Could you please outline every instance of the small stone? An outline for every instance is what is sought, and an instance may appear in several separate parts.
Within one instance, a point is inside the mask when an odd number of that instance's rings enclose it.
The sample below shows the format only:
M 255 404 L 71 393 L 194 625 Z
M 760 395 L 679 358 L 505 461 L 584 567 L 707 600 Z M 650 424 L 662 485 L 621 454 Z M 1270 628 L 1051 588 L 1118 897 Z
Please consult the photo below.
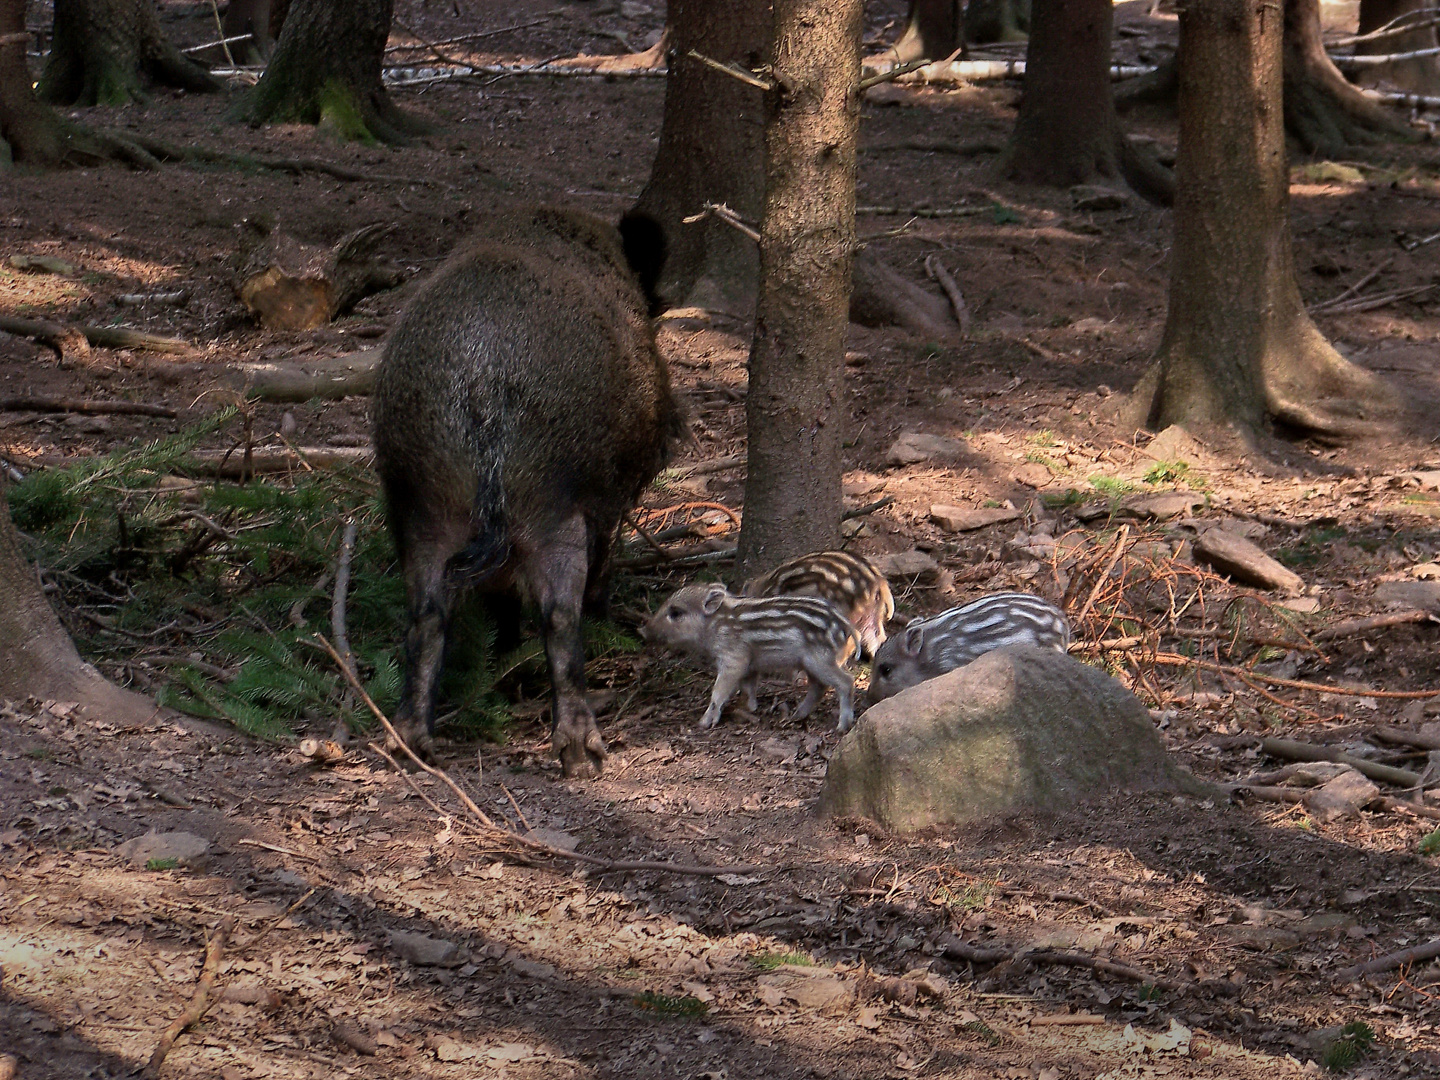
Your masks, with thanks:
M 1281 601 L 1277 606 L 1282 609 L 1301 614 L 1312 614 L 1319 610 L 1321 603 L 1318 597 L 1304 596 Z
M 969 451 L 965 441 L 936 435 L 910 432 L 901 434 L 887 451 L 886 460 L 891 465 L 908 465 L 932 460 L 955 461 L 967 456 Z
M 1196 462 L 1202 453 L 1202 448 L 1184 428 L 1178 425 L 1171 425 L 1157 434 L 1141 452 L 1146 456 L 1158 461 L 1192 464 Z
M 969 508 L 936 503 L 930 507 L 930 518 L 943 529 L 949 532 L 961 532 L 972 531 L 992 525 L 1017 520 L 1022 516 L 1018 509 L 1001 507 L 991 508 Z
M 118 846 L 115 852 L 136 867 L 144 868 L 152 862 L 167 862 L 173 859 L 177 865 L 192 869 L 202 869 L 208 859 L 210 842 L 204 838 L 188 832 L 181 831 L 161 833 L 153 832 L 134 838 Z
M 1199 535 L 1193 543 L 1193 549 L 1197 558 L 1208 563 L 1218 571 L 1248 583 L 1293 595 L 1303 593 L 1305 589 L 1304 581 L 1248 540 L 1222 529 L 1213 528 Z
M 1011 475 L 1014 482 L 1036 489 L 1044 487 L 1051 483 L 1054 477 L 1050 469 L 1038 462 L 1028 462 L 1016 467 Z
M 570 852 L 575 850 L 580 842 L 578 838 L 561 830 L 546 828 L 532 829 L 528 834 L 528 838 L 560 850 Z
M 1127 194 L 1115 189 L 1098 185 L 1076 185 L 1070 189 L 1074 208 L 1083 211 L 1101 211 L 1122 209 L 1130 202 Z
M 873 560 L 874 564 L 887 578 L 917 578 L 938 573 L 939 566 L 934 558 L 913 548 L 912 550 L 880 556 Z
M 65 276 L 73 275 L 76 271 L 75 265 L 58 257 L 41 255 L 36 256 L 16 254 L 9 257 L 9 264 L 16 269 L 33 272 L 55 274 Z
M 1356 815 L 1362 807 L 1379 796 L 1379 786 L 1352 768 L 1338 775 L 1305 796 L 1304 805 L 1319 821 L 1326 822 Z
M 1440 490 L 1440 470 L 1426 470 L 1406 474 L 1408 478 L 1413 479 L 1422 490 Z
M 1432 580 L 1420 581 L 1393 581 L 1380 583 L 1375 590 L 1374 597 L 1379 603 L 1401 605 L 1440 613 L 1440 581 Z
M 422 934 L 397 931 L 392 931 L 390 937 L 390 947 L 401 957 L 414 964 L 422 966 L 453 966 L 459 963 L 459 949 L 454 943 Z
M 1192 492 L 1169 492 L 1126 499 L 1115 512 L 1115 516 L 1145 519 L 1166 520 L 1188 514 L 1195 508 L 1204 504 L 1203 498 Z

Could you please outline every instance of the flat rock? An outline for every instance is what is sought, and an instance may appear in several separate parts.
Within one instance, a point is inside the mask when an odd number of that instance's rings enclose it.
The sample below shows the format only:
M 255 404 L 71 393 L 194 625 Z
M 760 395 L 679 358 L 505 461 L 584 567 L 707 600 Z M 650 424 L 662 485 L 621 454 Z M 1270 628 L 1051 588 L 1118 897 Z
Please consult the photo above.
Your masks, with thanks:
M 933 504 L 930 509 L 930 519 L 949 532 L 965 532 L 1019 519 L 1022 515 L 1019 509 L 1001 507 L 985 508 L 971 508 L 941 504 Z
M 1440 613 L 1440 581 L 1431 580 L 1399 581 L 1382 582 L 1376 587 L 1374 596 L 1377 601 L 1387 604 L 1399 604 L 1430 611 Z
M 1082 184 L 1071 187 L 1070 192 L 1075 209 L 1083 211 L 1100 211 L 1120 209 L 1128 205 L 1130 200 L 1128 194 L 1119 190 L 1099 185 Z
M 916 549 L 879 556 L 871 561 L 887 578 L 914 578 L 938 573 L 939 565 L 933 557 Z
M 886 452 L 886 461 L 893 465 L 910 465 L 932 460 L 955 461 L 968 456 L 969 448 L 963 440 L 936 435 L 911 432 L 901 434 Z
M 1140 453 L 1157 461 L 1194 464 L 1203 453 L 1203 447 L 1180 425 L 1172 425 L 1158 433 Z
M 1012 479 L 1016 482 L 1025 486 L 1038 489 L 1046 486 L 1053 481 L 1054 475 L 1048 467 L 1038 462 L 1028 462 L 1015 467 L 1011 475 Z
M 152 860 L 161 861 L 175 860 L 177 865 L 195 869 L 202 868 L 208 860 L 210 841 L 192 833 L 181 831 L 159 833 L 153 831 L 125 842 L 117 847 L 116 853 L 136 867 L 145 868 Z
M 578 847 L 579 839 L 572 835 L 561 830 L 548 828 L 538 828 L 532 830 L 527 834 L 528 838 L 563 851 L 573 851 Z
M 1440 470 L 1423 470 L 1406 474 L 1409 478 L 1414 480 L 1422 490 L 1440 490 Z
M 1236 579 L 1268 589 L 1296 595 L 1304 591 L 1305 583 L 1300 577 L 1272 558 L 1256 545 L 1243 537 L 1223 529 L 1213 528 L 1199 535 L 1193 543 L 1193 550 L 1197 559 Z
M 402 958 L 414 964 L 422 966 L 452 966 L 459 963 L 459 949 L 454 943 L 422 934 L 397 931 L 392 931 L 390 935 L 390 947 Z
M 1204 504 L 1204 498 L 1192 492 L 1167 492 L 1128 498 L 1115 510 L 1115 516 L 1157 520 L 1166 520 L 1190 514 L 1193 509 Z
M 1308 793 L 1304 800 L 1304 805 L 1319 821 L 1326 822 L 1357 815 L 1360 809 L 1380 795 L 1379 786 L 1352 767 Z
M 1032 808 L 1058 809 L 1128 788 L 1203 790 L 1203 785 L 1171 764 L 1146 708 L 1116 680 L 1101 671 L 1053 651 L 1031 647 L 997 649 L 966 666 L 910 688 L 872 707 L 840 742 L 831 759 L 818 804 L 822 815 L 866 817 L 897 834 L 940 824 L 958 824 Z

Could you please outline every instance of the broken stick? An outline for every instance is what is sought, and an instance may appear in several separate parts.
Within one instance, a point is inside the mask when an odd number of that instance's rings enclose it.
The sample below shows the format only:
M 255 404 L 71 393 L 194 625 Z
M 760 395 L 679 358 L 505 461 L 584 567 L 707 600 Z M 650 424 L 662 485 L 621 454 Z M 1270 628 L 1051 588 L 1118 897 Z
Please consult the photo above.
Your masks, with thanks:
M 175 409 L 165 406 L 123 401 L 104 401 L 43 397 L 12 397 L 0 399 L 0 411 L 22 412 L 71 413 L 92 415 L 103 414 L 117 414 L 175 418 L 178 414 Z
M 970 326 L 970 314 L 962 293 L 954 279 L 935 255 L 928 255 L 924 263 L 927 273 L 932 279 L 937 281 L 951 302 L 962 336 L 968 335 Z
M 187 1007 L 166 1029 L 142 1073 L 143 1080 L 155 1080 L 165 1059 L 177 1038 L 190 1026 L 200 1021 L 208 1010 L 210 994 L 218 971 L 226 940 L 235 925 L 235 918 L 229 915 L 214 929 L 207 942 L 205 958 L 199 981 Z
M 1346 753 L 1338 749 L 1279 738 L 1264 738 L 1261 743 L 1262 751 L 1276 757 L 1294 761 L 1322 761 L 1338 763 L 1350 766 L 1371 779 L 1412 789 L 1421 782 L 1420 774 L 1410 771 L 1376 763 Z
M 1398 951 L 1343 969 L 1337 973 L 1337 978 L 1343 981 L 1355 981 L 1367 975 L 1395 969 L 1419 961 L 1440 957 L 1440 940 L 1434 940 L 1425 944 Z

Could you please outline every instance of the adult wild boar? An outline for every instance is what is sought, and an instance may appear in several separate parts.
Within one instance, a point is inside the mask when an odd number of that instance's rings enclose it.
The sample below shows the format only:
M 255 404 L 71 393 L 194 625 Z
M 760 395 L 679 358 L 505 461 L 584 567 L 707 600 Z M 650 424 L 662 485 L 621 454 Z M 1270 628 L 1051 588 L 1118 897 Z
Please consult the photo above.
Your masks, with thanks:
M 622 516 L 664 464 L 670 439 L 684 430 L 649 320 L 649 294 L 660 269 L 662 246 L 643 221 L 622 234 L 608 224 L 579 212 L 540 207 L 504 213 L 487 222 L 414 297 L 386 345 L 371 407 L 374 447 L 407 593 L 406 675 L 396 728 L 416 748 L 429 748 L 434 726 L 434 693 L 444 654 L 447 620 L 458 588 L 518 591 L 538 608 L 553 690 L 552 743 L 567 776 L 602 767 L 606 750 L 586 701 L 581 607 L 604 601 L 608 552 Z

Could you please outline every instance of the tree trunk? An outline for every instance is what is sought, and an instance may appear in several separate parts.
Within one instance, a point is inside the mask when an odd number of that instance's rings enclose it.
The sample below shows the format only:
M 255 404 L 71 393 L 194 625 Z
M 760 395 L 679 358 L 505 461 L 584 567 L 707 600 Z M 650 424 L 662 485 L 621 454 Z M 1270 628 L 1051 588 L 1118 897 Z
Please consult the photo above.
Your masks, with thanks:
M 243 105 L 244 116 L 253 123 L 290 122 L 317 124 L 342 138 L 368 142 L 402 143 L 428 126 L 397 109 L 382 86 L 381 71 L 395 0 L 293 0 L 268 68 Z
M 964 28 L 964 39 L 972 44 L 987 44 L 999 42 L 1016 42 L 1025 40 L 1030 20 L 1030 0 L 970 0 L 965 9 Z
M 282 29 L 289 0 L 231 0 L 222 23 L 225 38 L 250 33 L 250 40 L 230 45 L 231 53 L 238 64 L 265 64 L 272 54 L 276 40 Z
M 1101 180 L 1123 180 L 1145 197 L 1165 205 L 1173 200 L 1173 177 L 1157 161 L 1129 143 L 1119 125 L 1115 112 L 1110 76 L 1113 11 L 1111 0 L 1034 0 L 1022 104 L 1002 168 L 1010 178 L 1024 182 L 1064 187 Z
M 1346 81 L 1324 50 L 1320 19 L 1320 0 L 1285 0 L 1284 23 L 1284 109 L 1286 128 L 1307 152 L 1329 156 L 1341 155 L 1349 146 L 1416 137 L 1405 122 L 1375 103 Z
M 772 11 L 768 0 L 744 0 L 723 4 L 708 0 L 671 0 L 668 10 L 671 45 L 662 130 L 650 180 L 626 219 L 631 223 L 648 220 L 658 225 L 668 250 L 657 291 L 667 306 L 689 302 L 745 313 L 753 309 L 758 263 L 754 242 L 713 216 L 688 225 L 682 219 L 702 212 L 705 202 L 724 204 L 751 222 L 759 217 L 764 199 L 763 93 L 692 58 L 690 52 L 750 69 L 758 68 L 768 58 Z
M 26 58 L 25 27 L 25 0 L 0 0 L 0 38 L 14 38 L 7 43 L 0 43 L 0 174 L 13 162 L 34 168 L 50 168 L 65 164 L 94 164 L 110 158 L 120 158 L 144 167 L 158 167 L 156 160 L 139 148 L 116 137 L 92 133 L 64 119 L 35 97 Z
M 63 106 L 120 105 L 144 99 L 147 82 L 199 92 L 215 92 L 223 86 L 201 65 L 181 54 L 162 32 L 154 0 L 55 0 L 52 51 L 37 89 L 42 99 Z
M 919 59 L 943 60 L 960 50 L 964 44 L 962 6 L 961 0 L 911 0 L 905 29 L 894 45 L 881 56 L 894 63 L 908 63 Z
M 146 723 L 157 714 L 157 707 L 145 697 L 112 685 L 82 659 L 45 598 L 34 573 L 21 553 L 0 480 L 0 699 L 23 701 L 30 695 L 40 699 L 79 702 L 88 715 L 122 725 Z
M 1411 93 L 1433 95 L 1440 91 L 1440 60 L 1435 55 L 1393 63 L 1381 68 L 1363 69 L 1360 81 L 1369 84 L 1385 82 Z M 1401 19 L 1401 23 L 1424 20 L 1421 12 L 1434 11 L 1434 0 L 1360 0 L 1358 33 L 1366 34 L 1386 26 L 1408 14 L 1410 19 Z M 1358 44 L 1354 51 L 1361 55 L 1383 55 L 1435 48 L 1440 39 L 1436 25 L 1430 25 L 1406 33 Z
M 838 541 L 841 510 L 842 437 L 845 418 L 843 355 L 855 239 L 854 216 L 858 121 L 859 42 L 863 0 L 775 0 L 773 68 L 779 88 L 772 92 L 765 132 L 766 191 L 760 243 L 761 275 L 747 399 L 748 467 L 737 573 L 744 579 L 766 571 L 788 558 L 833 546 Z
M 1296 283 L 1288 215 L 1288 180 L 1281 101 L 1283 22 L 1268 8 L 1243 0 L 1209 0 L 1185 6 L 1180 15 L 1179 146 L 1168 315 L 1156 368 L 1143 382 L 1135 403 L 1148 410 L 1149 426 L 1229 424 L 1251 434 L 1260 434 L 1268 417 L 1307 431 L 1347 434 L 1368 433 L 1392 401 L 1383 381 L 1344 360 L 1323 338 L 1306 312 Z

